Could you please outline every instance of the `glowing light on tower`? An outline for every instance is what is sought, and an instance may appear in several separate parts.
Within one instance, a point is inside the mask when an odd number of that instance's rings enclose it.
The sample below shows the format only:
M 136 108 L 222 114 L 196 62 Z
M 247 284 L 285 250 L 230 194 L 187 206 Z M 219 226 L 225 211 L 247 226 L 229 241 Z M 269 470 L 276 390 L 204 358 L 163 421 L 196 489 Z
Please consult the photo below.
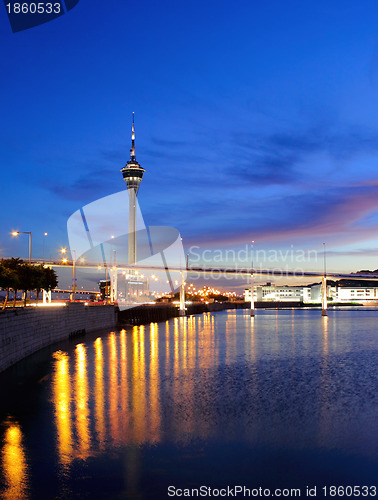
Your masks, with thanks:
M 121 170 L 122 174 L 127 186 L 129 197 L 129 230 L 128 253 L 128 264 L 135 264 L 137 259 L 137 249 L 136 232 L 137 228 L 136 213 L 136 203 L 137 195 L 141 181 L 142 181 L 145 170 L 139 164 L 136 160 L 135 151 L 135 139 L 134 116 L 133 112 L 132 133 L 132 146 L 130 150 L 130 159 L 125 166 Z

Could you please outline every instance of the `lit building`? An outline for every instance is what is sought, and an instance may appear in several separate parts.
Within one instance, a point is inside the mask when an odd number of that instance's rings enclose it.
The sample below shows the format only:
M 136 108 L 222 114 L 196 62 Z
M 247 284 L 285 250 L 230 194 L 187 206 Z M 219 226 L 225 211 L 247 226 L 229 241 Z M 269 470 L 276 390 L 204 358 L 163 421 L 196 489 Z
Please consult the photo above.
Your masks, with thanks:
M 342 286 L 344 287 L 339 287 L 338 292 L 338 299 L 341 303 L 343 301 L 352 302 L 363 302 L 363 303 L 371 301 L 376 302 L 378 301 L 378 287 L 362 287 Z
M 265 301 L 286 301 L 295 302 L 293 301 L 302 302 L 303 300 L 303 287 L 299 286 L 289 286 L 285 285 L 281 286 L 276 286 L 271 283 L 265 283 L 267 284 L 254 287 L 254 300 L 258 302 Z M 245 301 L 250 303 L 251 295 L 250 288 L 246 288 L 244 293 Z
M 303 287 L 303 303 L 321 303 L 322 295 L 322 286 L 320 282 L 319 284 L 315 284 L 308 286 Z M 333 285 L 327 284 L 327 296 L 328 300 L 333 301 L 338 301 L 338 287 Z
M 255 287 L 254 292 L 254 300 L 260 302 L 265 302 L 274 301 L 283 302 L 287 301 L 294 302 L 301 302 L 305 304 L 321 304 L 322 293 L 321 284 L 314 284 L 306 286 L 275 286 L 268 282 L 267 284 Z M 327 298 L 329 302 L 348 303 L 346 302 L 367 304 L 369 303 L 378 304 L 378 287 L 347 286 L 341 282 L 327 285 Z M 244 300 L 249 303 L 251 299 L 251 293 L 250 288 L 246 288 L 244 294 Z

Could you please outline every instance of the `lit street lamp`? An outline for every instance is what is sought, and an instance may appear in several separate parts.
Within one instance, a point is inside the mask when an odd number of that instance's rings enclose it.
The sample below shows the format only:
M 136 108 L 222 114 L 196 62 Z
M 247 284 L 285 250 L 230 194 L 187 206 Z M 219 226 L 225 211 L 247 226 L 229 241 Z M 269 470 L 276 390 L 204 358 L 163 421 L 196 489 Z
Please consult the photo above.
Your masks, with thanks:
M 72 280 L 72 289 L 71 296 L 70 300 L 74 301 L 75 299 L 76 282 L 75 278 L 75 274 L 76 254 L 76 250 L 71 250 L 72 256 L 73 277 Z M 64 254 L 68 251 L 67 250 L 66 248 L 62 248 L 61 251 L 62 254 Z M 64 258 L 62 263 L 66 263 L 68 259 Z
M 15 231 L 14 230 L 11 234 L 14 236 L 18 236 L 20 234 L 28 234 L 29 236 L 29 264 L 31 264 L 31 232 Z
M 75 274 L 76 256 L 76 250 L 72 250 L 71 252 L 73 252 L 73 274 L 72 291 L 71 300 L 74 301 L 75 299 L 76 281 Z
M 254 257 L 253 253 L 254 249 L 254 240 L 252 240 L 252 248 L 251 267 L 251 299 L 250 316 L 253 317 L 255 316 L 255 312 L 254 295 L 254 271 L 253 267 L 254 263 Z
M 44 265 L 45 257 L 45 238 L 48 234 L 46 231 L 43 236 L 44 236 L 43 239 L 43 263 Z

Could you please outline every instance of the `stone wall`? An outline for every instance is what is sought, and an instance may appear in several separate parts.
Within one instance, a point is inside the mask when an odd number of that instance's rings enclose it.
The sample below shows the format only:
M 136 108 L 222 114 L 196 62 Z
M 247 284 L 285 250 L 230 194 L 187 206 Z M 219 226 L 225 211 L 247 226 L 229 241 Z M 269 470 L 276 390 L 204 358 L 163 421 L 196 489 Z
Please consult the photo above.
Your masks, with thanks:
M 47 346 L 85 332 L 89 332 L 104 328 L 113 328 L 117 322 L 117 317 L 115 307 L 111 305 L 86 305 L 79 303 L 69 303 L 64 307 L 60 306 L 16 308 L 15 310 L 6 310 L 0 313 L 0 372 L 22 359 Z

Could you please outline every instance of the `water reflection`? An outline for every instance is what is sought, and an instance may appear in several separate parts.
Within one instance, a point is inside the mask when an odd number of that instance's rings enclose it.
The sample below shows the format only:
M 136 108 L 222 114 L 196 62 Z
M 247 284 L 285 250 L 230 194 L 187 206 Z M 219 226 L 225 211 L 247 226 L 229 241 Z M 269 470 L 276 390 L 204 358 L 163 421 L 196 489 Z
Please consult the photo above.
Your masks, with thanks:
M 65 478 L 70 476 L 83 461 L 88 468 L 96 460 L 122 456 L 125 495 L 136 496 L 144 473 L 144 448 L 159 450 L 159 445 L 191 446 L 196 440 L 234 443 L 267 444 L 274 446 L 341 448 L 346 442 L 351 450 L 357 439 L 367 447 L 365 440 L 372 435 L 374 410 L 372 404 L 376 382 L 374 371 L 368 369 L 371 358 L 363 364 L 350 347 L 354 329 L 346 327 L 340 318 L 337 332 L 333 317 L 319 317 L 316 312 L 270 311 L 251 318 L 248 311 L 231 311 L 217 315 L 206 314 L 178 318 L 164 323 L 136 326 L 127 331 L 111 332 L 96 340 L 78 344 L 68 352 L 57 351 L 54 355 L 51 386 L 56 455 Z M 7 423 L 1 449 L 2 465 L 7 499 L 27 497 L 29 477 L 20 425 Z M 356 433 L 352 426 L 363 418 L 367 424 Z
M 21 428 L 17 423 L 8 423 L 8 424 L 5 430 L 4 441 L 2 452 L 2 465 L 5 487 L 1 497 L 5 500 L 28 499 L 28 475 L 24 448 L 22 443 L 23 439 Z
M 103 343 L 101 338 L 97 338 L 94 343 L 95 351 L 95 373 L 94 390 L 96 395 L 95 402 L 95 426 L 98 444 L 100 450 L 104 449 L 106 433 L 105 418 L 104 410 L 105 404 L 104 379 L 104 370 L 103 347 Z
M 91 443 L 90 424 L 90 411 L 88 406 L 89 400 L 87 365 L 86 346 L 83 344 L 78 344 L 75 351 L 76 363 L 75 386 L 74 398 L 75 408 L 75 419 L 77 451 L 76 457 L 86 460 L 90 454 Z
M 74 459 L 86 459 L 112 447 L 160 443 L 164 435 L 164 426 L 169 429 L 169 439 L 186 443 L 195 437 L 205 439 L 217 433 L 221 424 L 231 433 L 243 431 L 244 439 L 253 440 L 259 430 L 254 413 L 256 409 L 278 427 L 288 409 L 284 406 L 274 407 L 274 397 L 293 399 L 296 391 L 313 385 L 313 381 L 299 379 L 300 375 L 294 362 L 298 353 L 311 356 L 316 345 L 308 329 L 299 328 L 293 311 L 288 311 L 285 330 L 282 326 L 284 319 L 275 311 L 264 318 L 250 317 L 247 311 L 239 315 L 232 311 L 217 318 L 208 313 L 198 316 L 178 318 L 162 324 L 152 323 L 147 326 L 136 326 L 130 331 L 112 332 L 103 339 L 98 338 L 91 344 L 77 344 L 72 361 L 67 353 L 55 352 L 53 387 L 58 454 L 61 465 L 68 465 Z M 338 418 L 329 409 L 334 404 L 335 392 L 330 390 L 333 374 L 329 356 L 329 317 L 317 318 L 320 371 L 317 385 L 318 403 L 313 399 L 308 404 L 319 412 L 319 440 L 323 444 L 331 440 L 331 418 Z M 264 376 L 254 366 L 263 359 L 275 361 Z M 291 360 L 290 378 L 283 378 L 282 360 L 286 357 Z M 224 419 L 220 412 L 230 412 L 231 418 Z M 247 369 L 240 370 L 240 363 L 246 363 Z M 269 385 L 270 400 L 264 393 Z M 228 401 L 233 402 L 234 407 L 228 407 Z
M 332 424 L 332 417 L 329 410 L 332 404 L 332 395 L 330 392 L 330 388 L 332 381 L 332 374 L 329 357 L 329 326 L 328 324 L 329 320 L 328 316 L 322 316 L 322 354 L 320 370 L 319 399 L 319 409 L 320 413 L 319 424 L 319 442 L 321 446 L 328 447 L 332 446 L 333 441 Z
M 118 445 L 120 440 L 119 427 L 119 419 L 118 406 L 119 396 L 118 373 L 119 364 L 117 338 L 113 331 L 107 338 L 109 357 L 108 363 L 109 377 L 108 389 L 107 392 L 109 400 L 108 414 L 110 426 L 110 434 L 114 445 Z M 95 398 L 97 398 L 97 394 L 95 392 Z
M 134 355 L 132 361 L 132 402 L 133 420 L 129 435 L 132 441 L 135 441 L 139 443 L 144 442 L 146 434 L 146 374 L 145 351 L 145 327 L 143 326 L 133 328 L 133 353 Z
M 150 324 L 150 367 L 149 374 L 150 382 L 149 391 L 150 401 L 148 414 L 149 416 L 150 442 L 155 443 L 159 441 L 160 437 L 160 397 L 159 392 L 160 388 L 159 365 L 158 325 L 155 323 Z
M 55 405 L 55 421 L 57 432 L 57 444 L 59 460 L 62 465 L 69 465 L 72 459 L 72 437 L 71 402 L 71 386 L 69 368 L 69 356 L 61 350 L 53 354 L 55 359 L 52 384 L 53 384 L 53 398 Z

